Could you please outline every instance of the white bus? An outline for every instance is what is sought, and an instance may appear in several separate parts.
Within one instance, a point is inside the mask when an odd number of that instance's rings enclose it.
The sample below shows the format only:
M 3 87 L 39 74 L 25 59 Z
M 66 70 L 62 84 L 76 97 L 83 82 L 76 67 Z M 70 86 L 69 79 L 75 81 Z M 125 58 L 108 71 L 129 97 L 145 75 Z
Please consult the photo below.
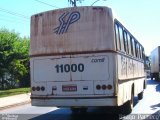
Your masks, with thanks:
M 126 112 L 131 112 L 133 105 L 133 97 L 137 95 L 140 100 L 143 96 L 143 91 L 146 86 L 144 67 L 144 48 L 128 30 L 121 23 L 114 15 L 111 8 L 105 7 L 94 7 L 91 6 L 87 7 L 76 7 L 60 9 L 41 13 L 31 16 L 31 39 L 30 52 L 31 60 L 30 58 L 31 72 L 31 102 L 33 106 L 47 106 L 70 107 L 73 112 L 88 108 L 86 107 L 115 106 L 122 106 Z

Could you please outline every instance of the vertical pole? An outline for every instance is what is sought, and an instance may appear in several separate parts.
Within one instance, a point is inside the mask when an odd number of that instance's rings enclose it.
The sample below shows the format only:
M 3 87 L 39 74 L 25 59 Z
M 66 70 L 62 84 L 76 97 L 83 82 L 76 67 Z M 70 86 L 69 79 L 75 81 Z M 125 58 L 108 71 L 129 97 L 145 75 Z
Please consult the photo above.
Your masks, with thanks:
M 78 0 L 68 0 L 68 3 L 69 1 L 71 5 L 75 7 L 77 7 L 76 2 Z
M 76 0 L 74 0 L 74 7 L 76 7 Z

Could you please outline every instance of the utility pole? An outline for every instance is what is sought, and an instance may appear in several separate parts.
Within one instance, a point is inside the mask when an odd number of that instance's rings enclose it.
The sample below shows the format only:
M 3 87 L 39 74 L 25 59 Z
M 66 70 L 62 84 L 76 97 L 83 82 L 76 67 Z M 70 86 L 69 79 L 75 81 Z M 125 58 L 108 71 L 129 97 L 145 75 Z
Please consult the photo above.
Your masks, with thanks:
M 77 1 L 79 1 L 81 4 L 82 0 L 69 0 L 68 1 L 73 7 L 77 7 Z
M 68 1 L 72 6 L 76 7 L 77 5 L 76 4 L 76 0 L 68 0 Z

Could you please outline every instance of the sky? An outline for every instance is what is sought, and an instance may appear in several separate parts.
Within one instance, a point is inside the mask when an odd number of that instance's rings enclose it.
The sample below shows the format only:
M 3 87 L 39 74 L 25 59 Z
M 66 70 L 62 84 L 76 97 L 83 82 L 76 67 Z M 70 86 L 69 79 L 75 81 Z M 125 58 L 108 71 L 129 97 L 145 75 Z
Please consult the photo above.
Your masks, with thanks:
M 160 0 L 104 0 L 99 0 L 98 2 L 94 3 L 97 0 L 82 0 L 81 4 L 78 1 L 78 6 L 91 6 L 93 3 L 93 6 L 107 6 L 113 9 L 117 16 L 123 21 L 124 25 L 135 37 L 140 43 L 144 46 L 146 55 L 150 55 L 150 52 L 155 48 L 160 45 L 160 9 L 159 4 L 160 6 Z M 68 4 L 68 0 L 0 0 L 0 28 L 5 28 L 9 30 L 13 30 L 17 33 L 19 33 L 21 37 L 30 37 L 30 19 L 31 15 L 32 15 L 42 12 L 61 8 L 70 7 L 70 4 Z

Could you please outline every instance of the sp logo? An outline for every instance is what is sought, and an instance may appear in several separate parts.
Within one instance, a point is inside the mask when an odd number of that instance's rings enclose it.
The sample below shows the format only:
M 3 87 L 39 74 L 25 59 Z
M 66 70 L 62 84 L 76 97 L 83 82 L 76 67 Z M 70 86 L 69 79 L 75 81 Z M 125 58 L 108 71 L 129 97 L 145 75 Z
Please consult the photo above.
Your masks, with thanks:
M 54 33 L 58 34 L 62 34 L 66 32 L 67 32 L 68 29 L 70 25 L 79 20 L 80 18 L 80 13 L 76 11 L 77 12 L 68 13 L 70 12 L 64 13 L 59 17 L 59 19 L 60 25 L 54 29 Z

